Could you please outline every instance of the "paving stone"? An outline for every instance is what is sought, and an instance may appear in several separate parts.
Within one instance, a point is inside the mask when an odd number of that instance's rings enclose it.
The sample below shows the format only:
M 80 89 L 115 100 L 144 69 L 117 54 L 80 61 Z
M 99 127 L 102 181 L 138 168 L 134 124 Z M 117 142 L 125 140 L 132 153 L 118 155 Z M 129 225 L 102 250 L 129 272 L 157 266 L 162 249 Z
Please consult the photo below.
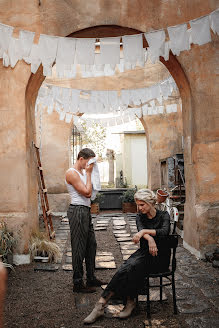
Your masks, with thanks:
M 176 320 L 178 319 L 174 319 L 167 317 L 169 318 L 163 319 L 146 319 L 143 324 L 144 324 L 144 328 L 149 328 L 147 327 L 154 328 L 180 328 L 182 327 L 180 323 Z
M 86 296 L 88 295 L 85 295 L 77 293 L 78 294 L 74 293 L 75 303 L 76 308 L 79 309 L 85 307 L 87 308 L 89 306 L 90 302 L 89 297 Z
M 177 288 L 176 291 L 176 296 L 177 300 L 187 300 L 192 294 L 193 298 L 195 295 L 197 298 L 200 297 L 197 292 L 193 289 L 188 289 L 184 288 L 182 289 Z M 171 293 L 172 295 L 172 290 Z
M 66 256 L 68 257 L 72 257 L 72 252 L 71 251 L 67 251 Z
M 113 256 L 105 255 L 97 255 L 96 257 L 96 261 L 99 262 L 103 262 L 101 261 L 105 262 L 105 261 L 109 262 L 110 261 L 114 261 L 114 257 Z
M 206 275 L 202 275 L 196 278 L 193 278 L 192 281 L 193 283 L 196 287 L 205 289 L 206 288 L 212 288 L 213 284 L 217 285 L 218 288 L 219 280 L 215 279 L 211 276 L 208 274 L 204 274 Z
M 46 264 L 48 265 L 36 264 L 38 265 L 34 267 L 34 271 L 48 271 L 53 272 L 58 270 L 59 268 L 59 266 L 57 265 L 53 265 L 49 264 L 51 265 Z
M 126 254 L 128 255 L 123 255 L 123 260 L 126 261 L 130 256 L 130 254 Z
M 113 261 L 109 261 L 111 262 L 96 262 L 95 267 L 97 269 L 116 269 L 116 263 Z
M 205 288 L 201 288 L 201 290 L 204 295 L 205 296 L 209 298 L 216 297 L 219 295 L 219 289 L 217 288 L 209 288 L 207 285 Z
M 110 252 L 104 251 L 99 251 L 95 254 L 98 256 L 106 255 L 108 256 L 112 256 L 114 255 Z
M 117 238 L 118 243 L 119 242 L 123 242 L 130 241 L 133 239 L 130 237 L 119 237 L 121 238 Z
M 156 288 L 150 288 L 150 301 L 160 301 L 160 290 L 158 288 L 154 289 Z M 139 295 L 138 298 L 138 300 L 142 302 L 146 302 L 147 300 L 147 296 L 145 295 Z M 165 292 L 163 290 L 162 297 L 162 301 L 167 300 L 167 296 Z
M 106 231 L 107 229 L 106 225 L 105 227 L 103 226 L 101 227 L 96 227 L 95 226 L 94 231 Z
M 128 233 L 124 234 L 126 233 L 122 234 L 120 233 L 116 233 L 115 236 L 117 238 L 121 238 L 125 237 L 123 238 L 127 237 L 131 237 L 132 236 Z
M 119 220 L 113 220 L 113 225 L 115 226 L 119 226 L 126 225 L 126 224 L 125 220 L 121 220 L 123 219 Z
M 120 248 L 124 250 L 125 249 L 127 249 L 132 250 L 130 249 L 134 250 L 133 249 L 137 250 L 138 248 L 139 247 L 132 243 L 127 244 L 125 243 L 121 243 L 120 246 Z
M 129 255 L 129 256 L 133 254 L 136 250 L 137 249 L 123 249 L 125 250 L 121 250 L 122 255 Z
M 127 230 L 118 230 L 120 231 L 116 230 L 113 230 L 113 234 L 121 233 L 119 234 L 127 233 Z
M 64 264 L 62 267 L 63 270 L 68 271 L 73 271 L 72 266 L 71 264 Z
M 207 317 L 202 316 L 204 317 L 190 318 L 185 320 L 189 327 L 192 328 L 214 328 L 219 327 L 219 318 L 214 318 L 211 316 L 205 316 Z
M 121 230 L 125 229 L 125 225 L 121 225 L 123 226 L 113 226 L 113 229 Z
M 200 299 L 195 296 L 189 294 L 188 293 L 187 300 L 178 300 L 177 302 L 177 306 L 180 313 L 185 314 L 192 314 L 201 313 L 207 310 L 209 310 L 210 307 L 207 302 Z
M 72 262 L 72 257 L 66 257 L 65 262 L 67 264 L 71 264 Z

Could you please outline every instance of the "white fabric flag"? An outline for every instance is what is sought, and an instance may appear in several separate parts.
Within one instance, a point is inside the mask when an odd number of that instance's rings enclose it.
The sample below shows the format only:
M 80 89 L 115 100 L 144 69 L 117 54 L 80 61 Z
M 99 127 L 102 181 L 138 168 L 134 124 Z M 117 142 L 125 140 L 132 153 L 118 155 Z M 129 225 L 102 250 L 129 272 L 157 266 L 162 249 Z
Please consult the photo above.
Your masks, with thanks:
M 68 113 L 66 113 L 65 121 L 66 123 L 70 123 L 72 119 L 72 114 Z
M 145 103 L 142 107 L 143 116 L 146 116 L 148 113 L 148 105 L 146 104 Z
M 142 108 L 136 108 L 135 111 L 136 116 L 139 118 L 143 117 L 142 116 Z
M 10 40 L 8 50 L 8 55 L 11 67 L 14 68 L 18 61 L 19 60 L 23 59 L 22 58 L 21 46 L 20 39 L 18 39 L 11 37 Z
M 173 54 L 178 56 L 179 55 L 181 51 L 188 50 L 190 49 L 189 35 L 187 31 L 187 23 L 179 25 L 170 27 L 167 28 L 170 40 L 169 43 L 170 49 L 172 50 Z
M 2 24 L 0 24 L 0 58 L 3 58 L 3 54 L 7 52 L 9 45 L 10 39 L 12 36 L 13 31 L 14 29 L 13 27 Z
M 211 14 L 209 17 L 211 25 L 211 30 L 212 28 L 213 32 L 218 34 L 219 36 L 219 9 L 216 10 L 212 13 Z
M 154 63 L 159 60 L 159 56 L 164 56 L 165 46 L 165 34 L 164 30 L 160 30 L 162 31 L 158 31 L 147 33 L 144 34 L 149 46 L 148 53 L 149 51 L 149 56 L 151 60 L 152 63 Z
M 72 65 L 74 65 L 75 53 L 76 43 L 76 39 L 72 38 L 63 37 L 59 37 L 58 40 L 57 50 L 56 59 L 56 68 L 57 74 L 63 74 L 64 76 L 64 71 L 67 70 L 68 72 L 68 64 L 70 69 L 72 68 Z
M 124 61 L 130 63 L 136 64 L 137 61 L 142 63 L 144 55 L 143 50 L 143 41 L 142 34 L 139 34 L 137 35 L 123 36 L 122 39 L 123 43 L 123 47 Z
M 121 93 L 121 103 L 124 105 L 128 105 L 130 101 L 130 92 L 127 88 L 127 90 L 123 90 L 122 88 Z
M 31 71 L 34 75 L 35 74 L 39 67 L 41 63 L 41 61 L 39 53 L 39 48 L 38 44 L 33 44 L 31 49 L 30 56 L 25 58 L 25 61 L 29 64 L 31 64 Z
M 53 110 L 53 105 L 49 105 L 47 108 L 47 112 L 50 116 L 52 114 Z
M 85 64 L 92 65 L 94 64 L 95 54 L 95 39 L 82 38 L 80 39 L 76 39 L 76 62 L 79 64 Z
M 61 111 L 59 117 L 59 119 L 63 121 L 65 117 L 66 113 L 63 111 Z
M 196 44 L 201 45 L 205 44 L 211 41 L 210 26 L 209 20 L 208 16 L 194 20 L 190 21 L 191 29 L 191 31 L 192 43 Z
M 157 106 L 157 109 L 159 114 L 163 114 L 164 112 L 164 106 Z
M 112 37 L 110 38 L 101 38 L 100 41 L 100 63 L 103 64 L 113 64 L 115 65 L 120 63 L 120 37 Z
M 52 66 L 54 62 L 56 57 L 58 41 L 58 37 L 50 36 L 42 34 L 41 33 L 38 44 L 39 46 L 39 55 L 42 62 L 43 68 L 43 75 L 46 76 L 51 76 L 52 72 Z
M 19 32 L 19 36 L 21 47 L 21 54 L 23 59 L 24 59 L 30 55 L 31 50 L 35 34 L 35 32 L 31 32 L 23 30 L 20 30 Z

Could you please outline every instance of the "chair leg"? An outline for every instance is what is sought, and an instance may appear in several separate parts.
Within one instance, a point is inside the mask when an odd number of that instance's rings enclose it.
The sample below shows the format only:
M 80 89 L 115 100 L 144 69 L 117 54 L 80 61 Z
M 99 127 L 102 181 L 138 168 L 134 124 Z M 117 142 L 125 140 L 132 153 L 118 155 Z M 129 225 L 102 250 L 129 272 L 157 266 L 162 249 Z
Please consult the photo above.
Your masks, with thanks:
M 160 278 L 160 301 L 162 304 L 162 275 Z
M 150 307 L 150 301 L 149 286 L 149 277 L 146 278 L 147 283 L 147 287 L 146 285 L 147 291 L 147 318 L 151 319 L 149 318 L 151 318 Z
M 172 290 L 173 300 L 174 314 L 177 314 L 177 310 L 176 299 L 175 284 L 175 280 L 174 273 L 172 275 Z

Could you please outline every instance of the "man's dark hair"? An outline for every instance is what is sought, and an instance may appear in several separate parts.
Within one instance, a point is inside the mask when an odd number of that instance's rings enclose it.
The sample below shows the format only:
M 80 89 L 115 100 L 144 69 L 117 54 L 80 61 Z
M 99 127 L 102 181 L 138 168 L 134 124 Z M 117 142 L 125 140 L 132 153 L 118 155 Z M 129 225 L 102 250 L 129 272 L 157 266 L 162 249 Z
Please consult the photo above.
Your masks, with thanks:
M 92 150 L 88 148 L 84 148 L 83 150 L 82 148 L 78 154 L 77 159 L 79 159 L 81 157 L 85 159 L 92 158 L 90 157 L 94 157 L 96 156 L 93 150 Z

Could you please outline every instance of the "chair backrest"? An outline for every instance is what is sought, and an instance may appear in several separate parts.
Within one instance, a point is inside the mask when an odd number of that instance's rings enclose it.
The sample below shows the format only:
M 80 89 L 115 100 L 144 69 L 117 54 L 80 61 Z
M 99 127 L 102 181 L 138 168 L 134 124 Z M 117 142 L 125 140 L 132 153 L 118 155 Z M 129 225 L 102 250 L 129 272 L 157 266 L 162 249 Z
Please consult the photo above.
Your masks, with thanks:
M 171 251 L 171 263 L 172 271 L 175 271 L 176 269 L 176 249 L 178 245 L 178 240 L 179 236 L 176 234 L 170 234 L 172 235 L 164 236 L 160 236 L 156 239 L 156 243 L 158 243 L 158 247 L 161 247 L 166 249 L 170 249 Z

